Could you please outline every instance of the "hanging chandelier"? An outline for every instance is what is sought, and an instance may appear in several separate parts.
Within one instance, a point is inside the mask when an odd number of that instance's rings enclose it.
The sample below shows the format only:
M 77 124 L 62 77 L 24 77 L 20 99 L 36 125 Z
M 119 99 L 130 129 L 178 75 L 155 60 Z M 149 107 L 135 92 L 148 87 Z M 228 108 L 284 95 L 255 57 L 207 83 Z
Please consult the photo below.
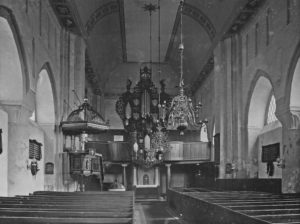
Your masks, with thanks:
M 200 102 L 194 107 L 192 103 L 192 99 L 185 95 L 184 91 L 183 68 L 183 53 L 184 49 L 182 29 L 182 20 L 184 1 L 182 0 L 180 2 L 180 42 L 179 46 L 180 60 L 180 71 L 179 90 L 179 94 L 172 99 L 170 106 L 168 109 L 168 118 L 167 120 L 168 124 L 168 128 L 176 129 L 180 131 L 180 135 L 183 135 L 185 130 L 189 125 L 196 128 L 201 128 L 204 124 L 208 122 L 207 119 L 203 120 L 200 120 L 200 116 L 202 104 Z M 163 112 L 167 106 L 168 105 L 162 105 Z

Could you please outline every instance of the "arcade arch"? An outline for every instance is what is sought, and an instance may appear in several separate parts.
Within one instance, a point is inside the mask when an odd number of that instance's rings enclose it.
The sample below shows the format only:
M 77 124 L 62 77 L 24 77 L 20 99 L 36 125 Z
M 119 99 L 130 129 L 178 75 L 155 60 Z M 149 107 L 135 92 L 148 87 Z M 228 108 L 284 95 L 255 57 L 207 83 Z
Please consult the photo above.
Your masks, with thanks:
M 290 101 L 290 105 L 289 106 L 291 111 L 295 110 L 300 111 L 300 102 L 299 98 L 300 94 L 300 87 L 299 89 L 300 83 L 300 58 L 298 58 L 295 69 L 293 75 L 291 89 Z
M 11 11 L 1 6 L 0 7 L 0 79 L 0 114 L 1 148 L 2 152 L 0 158 L 1 169 L 0 172 L 0 196 L 9 196 L 9 171 L 12 164 L 8 161 L 13 161 L 13 160 L 9 153 L 10 145 L 14 140 L 15 136 L 9 134 L 10 132 L 9 121 L 13 123 L 17 121 L 17 116 L 13 116 L 20 111 L 19 105 L 22 105 L 23 98 L 27 88 L 27 77 L 24 71 L 23 55 L 21 49 L 21 44 L 17 31 L 16 33 L 17 28 Z M 10 121 L 11 118 L 14 121 Z
M 43 68 L 40 72 L 38 76 L 38 78 L 36 90 L 36 110 L 35 114 L 36 118 L 36 122 L 42 126 L 49 125 L 54 126 L 51 128 L 54 128 L 55 120 L 55 108 L 54 97 L 51 83 L 47 69 Z
M 247 129 L 248 135 L 248 150 L 246 155 L 248 159 L 246 163 L 247 163 L 247 176 L 251 178 L 269 178 L 268 174 L 266 174 L 266 164 L 262 163 L 261 159 L 262 153 L 262 146 L 271 144 L 276 143 L 282 143 L 282 125 L 277 119 L 275 115 L 276 105 L 276 100 L 274 96 L 272 84 L 266 73 L 259 71 L 257 78 L 254 82 L 254 86 L 250 100 L 249 104 L 248 117 Z M 277 170 L 274 174 L 273 178 L 281 178 L 281 170 Z M 282 144 L 279 145 L 282 147 Z
M 46 63 L 41 70 L 38 76 L 38 79 L 36 87 L 36 106 L 35 117 L 36 121 L 39 126 L 43 130 L 44 136 L 44 163 L 50 162 L 55 164 L 56 143 L 57 140 L 55 131 L 56 115 L 56 107 L 55 87 L 53 82 L 51 79 L 52 75 L 50 67 L 48 63 Z M 46 175 L 44 182 L 44 190 L 55 190 L 55 180 L 53 176 Z
M 16 42 L 11 28 L 9 23 L 4 17 L 0 17 L 0 47 L 1 45 L 0 52 L 0 89 L 1 89 L 0 93 L 0 97 L 1 103 L 17 104 L 21 104 L 23 97 L 23 80 L 21 64 Z

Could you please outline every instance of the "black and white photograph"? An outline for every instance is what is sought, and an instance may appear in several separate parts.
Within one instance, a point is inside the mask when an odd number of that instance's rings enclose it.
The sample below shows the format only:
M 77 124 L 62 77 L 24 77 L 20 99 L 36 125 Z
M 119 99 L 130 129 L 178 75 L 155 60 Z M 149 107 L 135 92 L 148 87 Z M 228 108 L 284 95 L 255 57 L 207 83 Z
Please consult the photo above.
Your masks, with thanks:
M 0 0 L 0 224 L 300 224 L 300 0 Z

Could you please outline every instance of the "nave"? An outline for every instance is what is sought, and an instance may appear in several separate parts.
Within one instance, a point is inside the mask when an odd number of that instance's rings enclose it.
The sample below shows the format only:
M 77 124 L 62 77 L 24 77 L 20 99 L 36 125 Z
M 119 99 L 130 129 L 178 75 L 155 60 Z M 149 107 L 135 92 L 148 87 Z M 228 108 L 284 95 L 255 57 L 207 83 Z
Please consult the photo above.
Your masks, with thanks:
M 273 223 L 280 224 L 296 224 L 300 223 L 300 195 L 280 194 L 273 194 L 264 192 L 246 191 L 215 191 L 202 188 L 179 188 L 177 189 L 168 189 L 168 200 L 160 199 L 135 199 L 134 191 L 120 192 L 49 192 L 43 191 L 35 192 L 29 196 L 1 197 L 0 201 L 0 224 L 13 223 L 17 224 L 30 223 L 46 224 L 47 223 L 64 224 L 68 223 L 85 224 L 95 223 L 104 224 L 120 224 L 124 223 L 147 224 L 184 224 L 205 223 L 224 224 L 228 223 L 267 224 Z

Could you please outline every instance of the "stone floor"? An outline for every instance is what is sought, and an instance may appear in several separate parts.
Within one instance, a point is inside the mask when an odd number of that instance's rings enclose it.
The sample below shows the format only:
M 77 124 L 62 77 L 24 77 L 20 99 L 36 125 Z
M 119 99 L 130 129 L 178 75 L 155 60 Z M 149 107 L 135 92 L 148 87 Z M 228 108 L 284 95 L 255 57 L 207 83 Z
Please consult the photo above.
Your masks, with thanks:
M 185 222 L 176 214 L 169 208 L 166 201 L 150 200 L 144 200 L 142 201 L 136 201 L 135 206 L 135 224 L 188 224 Z

